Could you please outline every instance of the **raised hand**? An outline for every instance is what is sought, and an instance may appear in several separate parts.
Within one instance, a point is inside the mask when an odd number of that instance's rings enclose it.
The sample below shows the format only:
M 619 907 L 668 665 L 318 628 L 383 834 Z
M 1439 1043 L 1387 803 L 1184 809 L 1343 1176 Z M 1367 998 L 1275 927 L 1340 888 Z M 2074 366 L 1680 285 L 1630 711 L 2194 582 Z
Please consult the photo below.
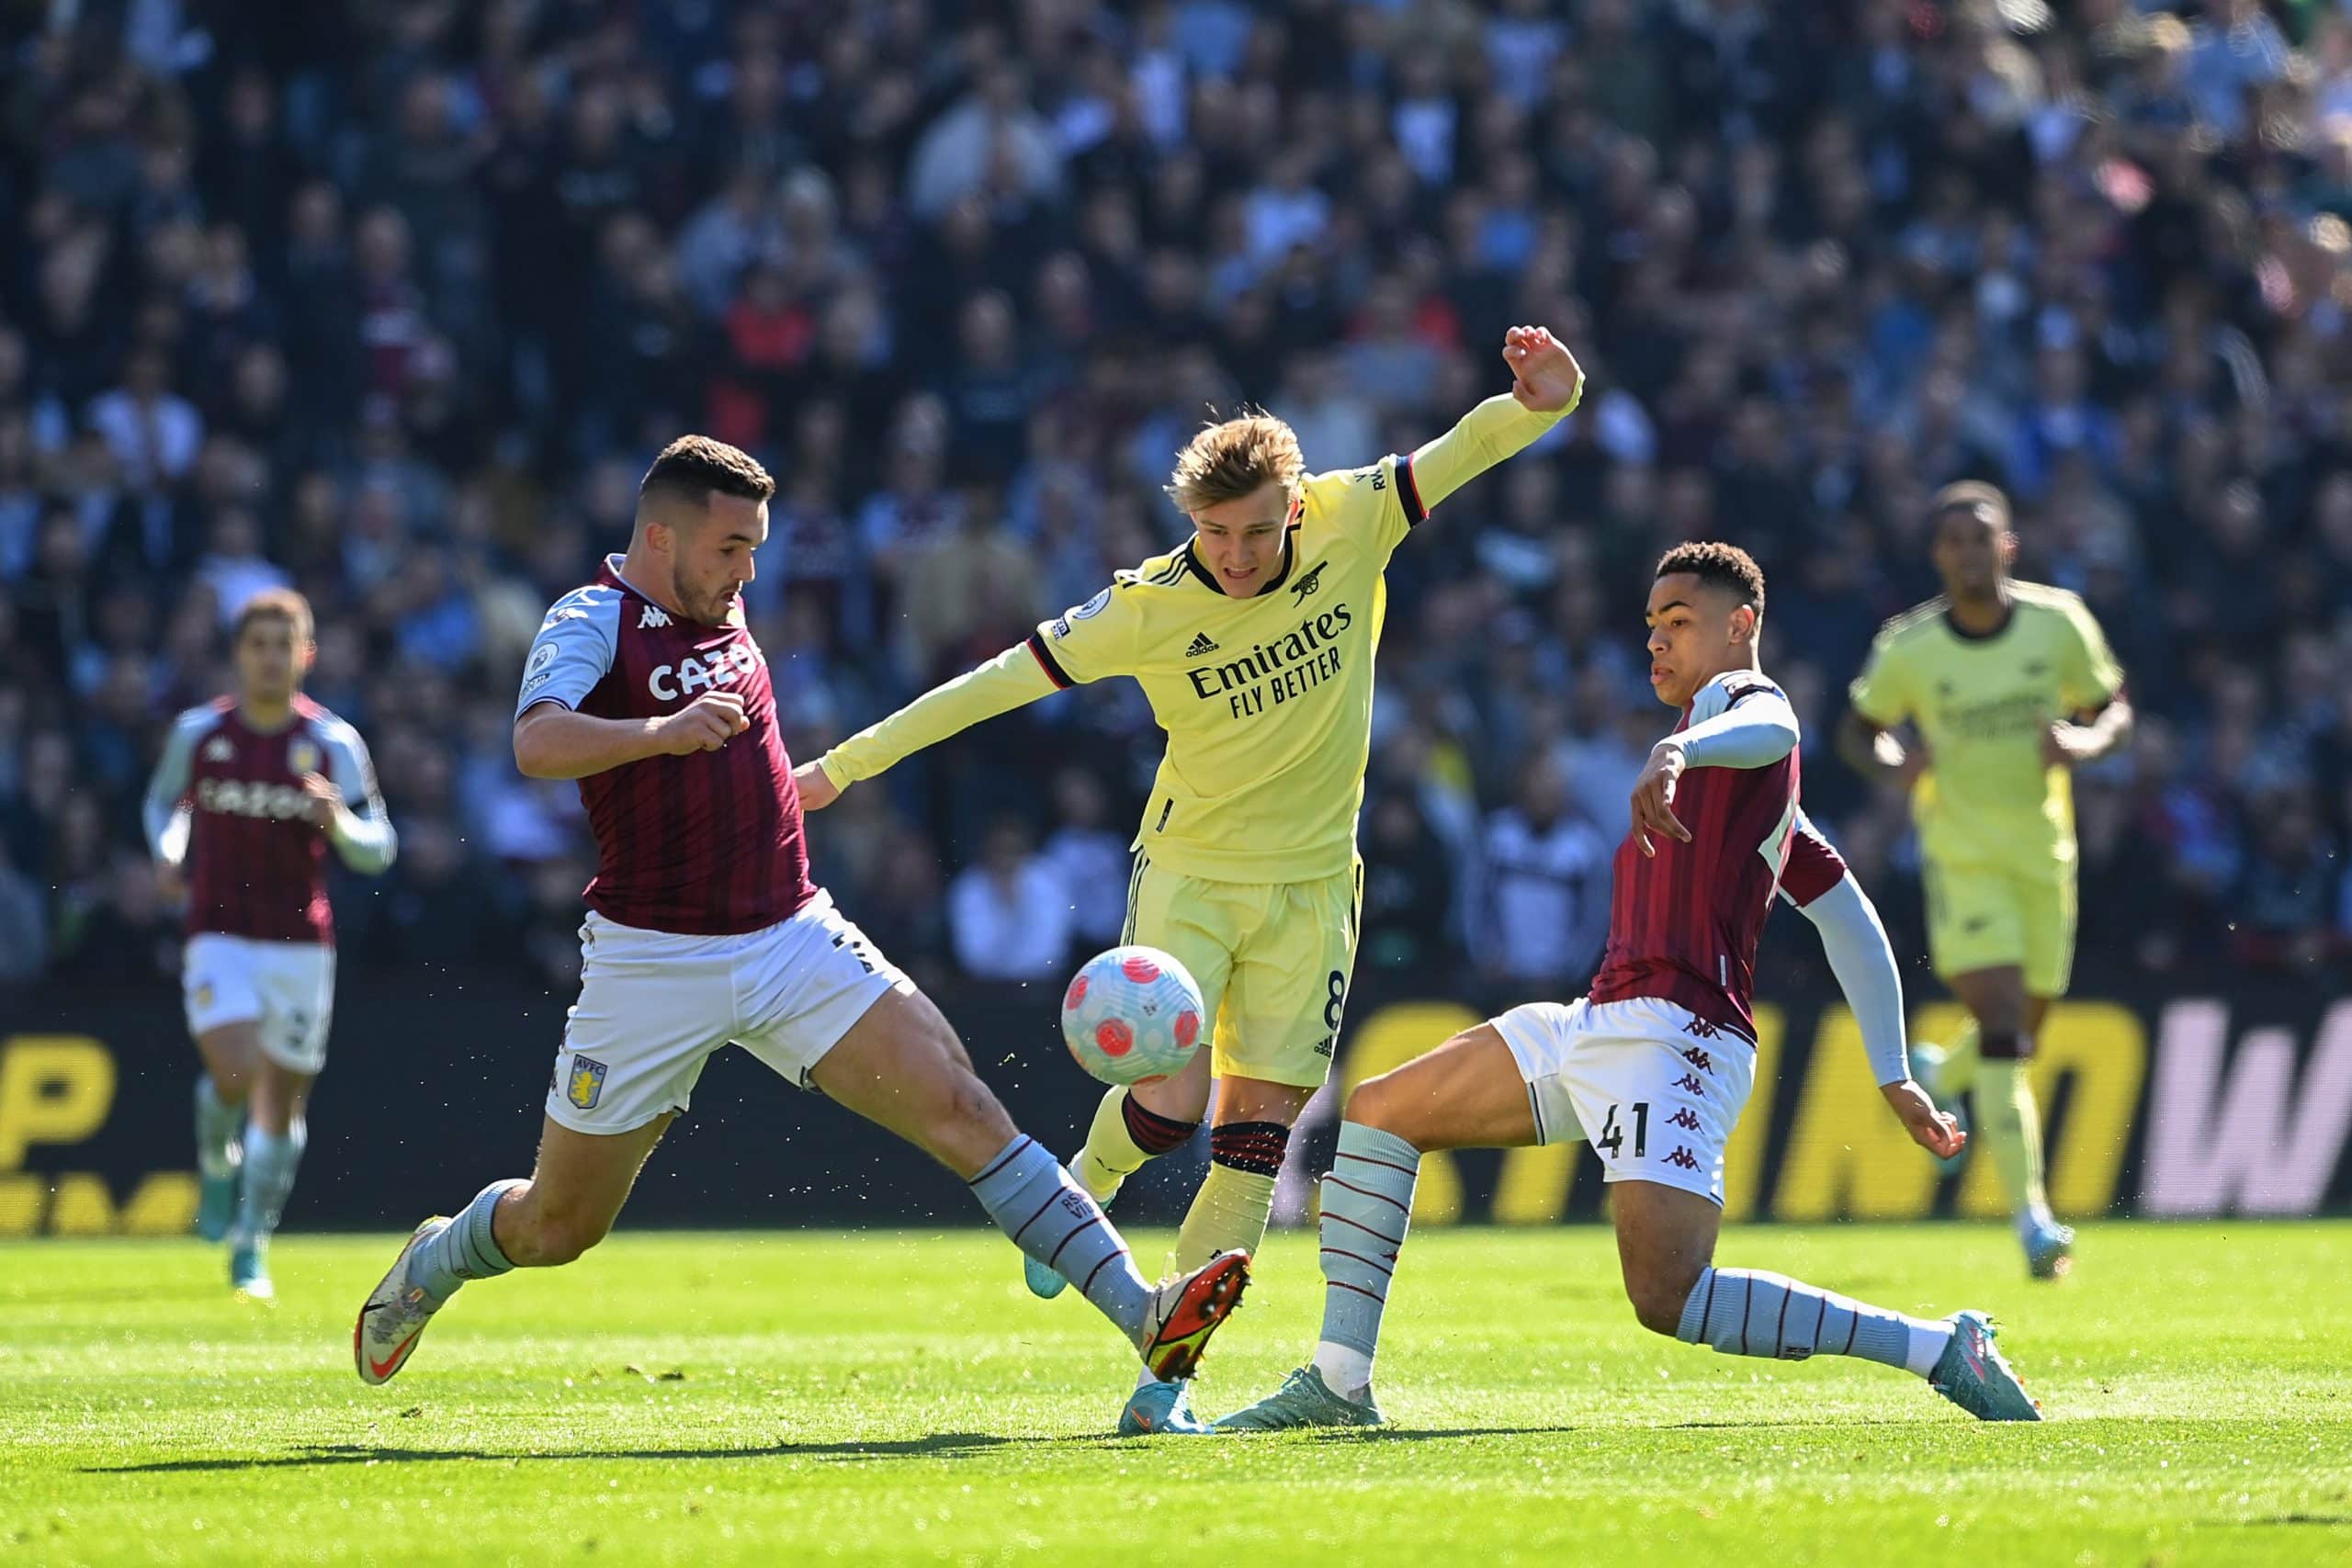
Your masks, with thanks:
M 1567 407 L 1578 393 L 1584 375 L 1566 347 L 1543 326 L 1514 326 L 1507 332 L 1502 354 L 1514 377 L 1512 396 L 1532 412 L 1553 412 Z

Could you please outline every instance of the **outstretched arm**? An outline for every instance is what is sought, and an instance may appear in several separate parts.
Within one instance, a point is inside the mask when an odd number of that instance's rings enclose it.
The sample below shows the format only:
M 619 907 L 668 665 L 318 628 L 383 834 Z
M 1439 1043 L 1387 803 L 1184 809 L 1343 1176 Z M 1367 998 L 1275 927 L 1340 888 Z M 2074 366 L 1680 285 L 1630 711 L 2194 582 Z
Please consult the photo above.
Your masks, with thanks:
M 805 809 L 821 808 L 854 782 L 878 775 L 898 762 L 974 725 L 1048 695 L 1061 686 L 1031 640 L 1012 647 L 993 660 L 936 687 L 884 719 L 836 745 L 821 758 L 795 771 Z
M 1577 406 L 1583 389 L 1583 374 L 1566 346 L 1542 327 L 1513 327 L 1507 334 L 1502 354 L 1515 378 L 1510 392 L 1487 399 L 1471 411 L 1451 431 L 1417 449 L 1410 458 L 1408 477 L 1424 512 L 1434 507 L 1472 479 L 1525 448 Z
M 1876 909 L 1849 873 L 1829 889 L 1798 907 L 1815 926 L 1828 962 L 1860 1030 L 1865 1052 L 1883 1097 L 1916 1143 L 1940 1157 L 1948 1158 L 1963 1147 L 1966 1138 L 1952 1117 L 1939 1110 L 1911 1077 L 1905 1043 L 1900 971 Z

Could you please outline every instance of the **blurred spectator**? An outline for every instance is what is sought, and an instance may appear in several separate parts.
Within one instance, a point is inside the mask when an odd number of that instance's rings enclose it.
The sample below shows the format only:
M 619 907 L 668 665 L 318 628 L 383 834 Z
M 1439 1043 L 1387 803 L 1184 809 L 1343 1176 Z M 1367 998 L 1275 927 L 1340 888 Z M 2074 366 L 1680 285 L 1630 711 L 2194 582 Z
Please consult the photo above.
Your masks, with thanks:
M 966 973 L 984 980 L 1057 979 L 1069 953 L 1073 913 L 1069 896 L 1046 860 L 1034 852 L 1030 831 L 1018 818 L 1007 817 L 989 828 L 976 863 L 957 875 L 947 890 L 949 921 L 956 960 Z
M 1515 802 L 1490 814 L 1484 826 L 1469 912 L 1470 953 L 1483 975 L 1532 994 L 1564 996 L 1594 970 L 1608 932 L 1612 840 L 1573 811 L 1566 777 L 1555 759 L 1538 755 L 1522 771 Z
M 1366 963 L 1410 973 L 1454 955 L 1464 931 L 1548 987 L 1584 961 L 1544 872 L 1574 820 L 1613 843 L 1642 756 L 1674 719 L 1648 692 L 1637 609 L 1656 554 L 1689 532 L 1721 531 L 1754 549 L 1773 578 L 1765 659 L 1807 716 L 1806 788 L 1899 928 L 1917 907 L 1903 803 L 1872 795 L 1818 748 L 1877 623 L 1934 592 L 1923 510 L 1936 485 L 1971 476 L 2014 489 L 2025 574 L 2083 592 L 2125 660 L 2142 737 L 2082 786 L 2085 984 L 2247 961 L 2343 974 L 2352 915 L 2352 23 L 2326 8 L 2232 0 L 2143 7 L 1505 0 L 1468 6 L 1063 3 L 1017 7 L 426 6 L 354 0 L 313 49 L 174 23 L 174 6 L 40 6 L 0 129 L 0 938 L 38 902 L 51 970 L 94 963 L 93 941 L 149 944 L 135 818 L 121 800 L 178 708 L 222 689 L 224 624 L 259 586 L 290 581 L 321 611 L 316 694 L 370 730 L 391 806 L 425 846 L 356 922 L 355 968 L 520 957 L 557 986 L 572 967 L 585 832 L 571 792 L 515 777 L 506 731 L 520 649 L 546 605 L 627 539 L 637 472 L 682 427 L 748 445 L 780 479 L 752 614 L 795 749 L 816 750 L 1183 537 L 1158 485 L 1199 422 L 1259 399 L 1295 424 L 1311 468 L 1347 468 L 1426 440 L 1499 381 L 1502 327 L 1544 321 L 1574 343 L 1593 385 L 1556 434 L 1454 498 L 1395 558 L 1363 838 Z M 1133 687 L 1104 682 L 969 737 L 811 823 L 815 864 L 888 953 L 921 972 L 966 939 L 942 885 L 1001 809 L 1035 807 L 1040 749 L 1078 762 L 1048 852 L 956 884 L 1053 904 L 1064 940 L 1106 941 L 1126 833 L 1161 740 Z
M 1065 767 L 1055 779 L 1054 790 L 1057 824 L 1041 852 L 1057 886 L 1067 891 L 1070 903 L 1069 927 L 1080 942 L 1097 950 L 1117 944 L 1124 928 L 1130 862 L 1127 834 L 1110 829 L 1105 794 L 1100 782 L 1087 770 Z

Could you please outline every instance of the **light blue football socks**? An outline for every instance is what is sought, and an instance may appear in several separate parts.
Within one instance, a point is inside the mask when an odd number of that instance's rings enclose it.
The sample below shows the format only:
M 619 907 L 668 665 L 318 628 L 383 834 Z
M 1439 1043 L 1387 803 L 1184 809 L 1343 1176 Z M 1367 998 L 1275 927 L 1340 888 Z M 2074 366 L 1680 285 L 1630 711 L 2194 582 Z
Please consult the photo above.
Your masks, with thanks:
M 280 1222 L 307 1141 L 306 1122 L 296 1117 L 282 1135 L 248 1124 L 244 1133 L 240 1207 L 232 1242 L 243 1247 L 266 1244 Z
M 1341 1125 L 1333 1166 L 1321 1184 L 1320 1260 L 1327 1285 L 1323 1325 L 1313 1364 L 1332 1393 L 1352 1399 L 1368 1388 L 1388 1290 L 1408 1224 L 1421 1151 L 1399 1136 L 1348 1121 Z
M 488 1185 L 450 1222 L 420 1244 L 408 1277 L 437 1301 L 445 1302 L 469 1280 L 492 1278 L 513 1270 L 515 1266 L 498 1246 L 494 1235 L 494 1213 L 499 1201 L 509 1190 L 528 1185 L 523 1179 L 506 1179 Z
M 1068 1280 L 1133 1341 L 1141 1334 L 1149 1307 L 1151 1289 L 1136 1267 L 1127 1247 L 1097 1202 L 1043 1145 L 1017 1133 L 968 1185 L 989 1216 L 1023 1253 Z
M 1951 1322 L 1925 1320 L 1878 1308 L 1770 1272 L 1711 1268 L 1702 1272 L 1686 1304 L 1675 1337 L 1688 1343 L 1706 1343 L 1721 1353 L 1783 1359 L 1802 1359 L 1815 1354 L 1855 1356 L 1908 1371 L 1924 1378 L 1933 1371 L 1953 1334 Z

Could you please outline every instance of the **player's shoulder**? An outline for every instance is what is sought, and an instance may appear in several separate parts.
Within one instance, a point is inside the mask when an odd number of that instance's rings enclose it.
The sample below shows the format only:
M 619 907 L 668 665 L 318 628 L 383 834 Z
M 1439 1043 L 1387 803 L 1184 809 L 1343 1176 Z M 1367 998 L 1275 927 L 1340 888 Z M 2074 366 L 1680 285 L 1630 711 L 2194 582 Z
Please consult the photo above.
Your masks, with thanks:
M 1750 697 L 1768 697 L 1786 703 L 1783 688 L 1759 671 L 1743 669 L 1724 671 L 1705 682 L 1693 695 L 1689 722 L 1694 725 L 1716 716 Z
M 1385 457 L 1365 465 L 1312 474 L 1301 482 L 1304 522 L 1336 520 L 1387 506 L 1393 498 L 1404 500 L 1397 487 L 1410 480 L 1398 472 L 1398 458 Z M 1408 513 L 1415 502 L 1405 501 Z
M 234 712 L 237 700 L 232 696 L 223 695 L 182 710 L 172 722 L 175 738 L 184 739 L 198 739 L 227 723 Z
M 2088 607 L 2078 593 L 2059 586 L 2024 581 L 2013 581 L 2010 585 L 2012 600 L 2021 615 L 2040 618 L 2054 618 L 2073 623 L 2090 616 Z
M 618 583 L 597 581 L 577 587 L 558 597 L 549 606 L 543 619 L 541 630 L 551 629 L 563 623 L 579 621 L 602 622 L 616 618 L 628 595 L 628 591 Z
M 298 694 L 294 701 L 295 713 L 311 729 L 323 739 L 338 744 L 357 745 L 361 743 L 359 733 L 356 726 L 323 705 L 309 697 Z
M 1916 644 L 1934 635 L 1943 626 L 1950 605 L 1947 596 L 1938 595 L 1888 618 L 1883 623 L 1876 637 L 1880 645 L 1888 648 Z

